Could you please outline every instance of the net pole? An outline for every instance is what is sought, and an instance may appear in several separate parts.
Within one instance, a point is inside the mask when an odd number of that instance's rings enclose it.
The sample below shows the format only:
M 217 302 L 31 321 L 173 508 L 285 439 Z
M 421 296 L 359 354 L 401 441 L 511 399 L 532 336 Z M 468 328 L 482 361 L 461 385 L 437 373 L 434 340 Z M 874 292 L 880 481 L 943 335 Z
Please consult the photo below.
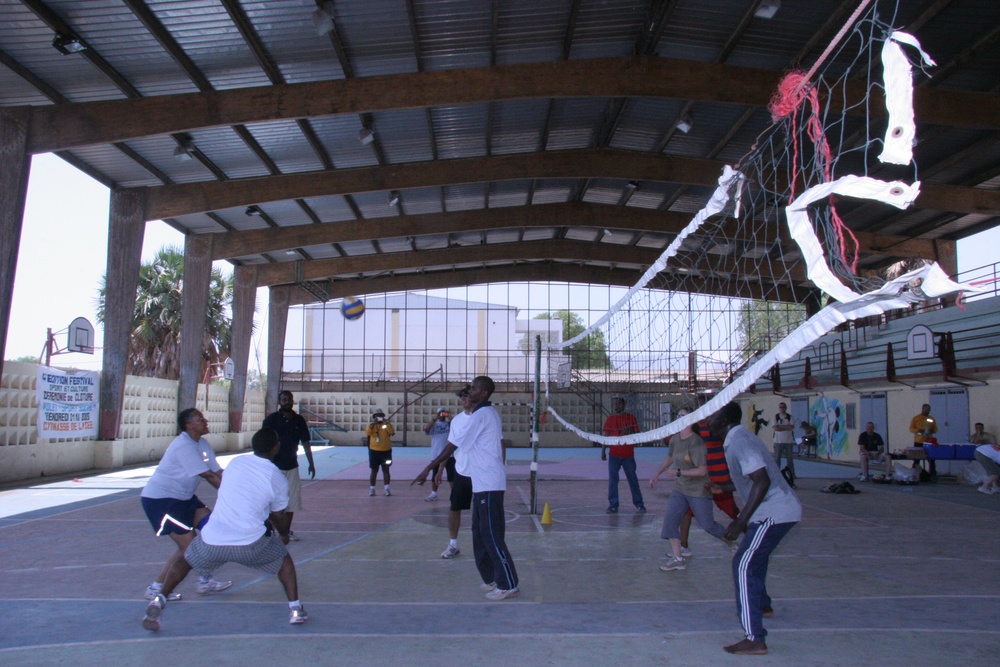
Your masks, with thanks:
M 529 514 L 537 514 L 537 483 L 538 451 L 540 423 L 540 386 L 541 364 L 541 336 L 536 334 L 535 345 L 535 365 L 532 408 L 533 414 L 531 439 L 532 443 L 532 460 L 530 472 L 530 503 Z

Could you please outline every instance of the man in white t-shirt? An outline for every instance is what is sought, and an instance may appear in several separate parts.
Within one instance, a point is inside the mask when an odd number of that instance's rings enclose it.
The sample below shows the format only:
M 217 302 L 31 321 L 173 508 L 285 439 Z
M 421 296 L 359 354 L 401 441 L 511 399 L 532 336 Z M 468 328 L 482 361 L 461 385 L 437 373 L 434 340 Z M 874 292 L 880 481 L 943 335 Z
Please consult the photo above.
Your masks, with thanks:
M 473 380 L 469 394 L 470 402 L 474 405 L 468 426 L 463 433 L 451 435 L 451 441 L 457 448 L 457 471 L 472 478 L 473 492 L 473 547 L 477 568 L 483 580 L 483 589 L 488 590 L 487 599 L 499 601 L 519 594 L 517 573 L 505 541 L 505 525 L 504 496 L 506 487 L 501 418 L 489 400 L 496 386 L 490 377 L 483 375 Z
M 285 546 L 289 540 L 289 519 L 285 509 L 289 505 L 288 483 L 284 475 L 272 462 L 280 449 L 279 436 L 273 429 L 263 428 L 252 437 L 253 454 L 238 456 L 230 462 L 220 488 L 215 510 L 200 534 L 192 540 L 182 557 L 175 560 L 166 576 L 161 593 L 157 594 L 149 604 L 142 622 L 144 629 L 159 631 L 162 611 L 173 588 L 194 568 L 207 576 L 226 563 L 234 562 L 278 576 L 287 594 L 291 624 L 303 624 L 308 617 L 298 598 L 296 569 Z M 281 538 L 274 535 L 272 530 L 277 530 Z
M 448 524 L 450 540 L 448 545 L 441 555 L 442 559 L 450 559 L 460 554 L 458 539 L 461 522 L 461 511 L 470 509 L 473 495 L 471 478 L 458 472 L 458 459 L 462 456 L 451 441 L 452 437 L 459 435 L 467 428 L 472 409 L 472 405 L 469 399 L 470 384 L 455 393 L 460 400 L 463 409 L 451 420 L 447 443 L 444 448 L 411 483 L 423 485 L 431 471 L 436 471 L 435 480 L 440 485 L 442 465 L 447 469 L 451 483 L 450 508 Z
M 217 489 L 221 483 L 222 469 L 218 463 L 212 446 L 204 436 L 209 432 L 208 421 L 197 408 L 187 408 L 178 414 L 179 435 L 171 442 L 152 475 L 141 492 L 141 504 L 156 536 L 168 535 L 178 548 L 167 561 L 157 578 L 147 587 L 145 598 L 151 600 L 160 593 L 165 576 L 176 559 L 180 558 L 211 511 L 194 493 L 203 479 Z M 216 581 L 210 577 L 203 577 L 198 585 L 197 591 L 204 595 L 219 592 L 231 586 L 231 582 Z M 175 593 L 169 599 L 180 600 L 182 595 Z
M 735 490 L 744 502 L 743 509 L 726 530 L 724 538 L 735 541 L 744 530 L 745 534 L 732 560 L 738 615 L 745 634 L 744 640 L 723 648 L 726 652 L 741 655 L 760 655 L 768 652 L 762 618 L 774 614 L 765 584 L 770 555 L 785 535 L 801 520 L 802 510 L 800 501 L 780 472 L 776 463 L 761 440 L 742 425 L 742 410 L 736 402 L 730 402 L 711 418 L 710 427 L 714 436 L 724 438 L 723 446 L 732 482 L 720 486 L 725 490 Z
M 793 483 L 795 478 L 793 452 L 794 436 L 794 423 L 792 415 L 788 413 L 786 404 L 783 402 L 778 405 L 779 411 L 775 414 L 772 427 L 773 431 L 773 451 L 776 464 L 780 471 L 782 457 L 784 457 Z

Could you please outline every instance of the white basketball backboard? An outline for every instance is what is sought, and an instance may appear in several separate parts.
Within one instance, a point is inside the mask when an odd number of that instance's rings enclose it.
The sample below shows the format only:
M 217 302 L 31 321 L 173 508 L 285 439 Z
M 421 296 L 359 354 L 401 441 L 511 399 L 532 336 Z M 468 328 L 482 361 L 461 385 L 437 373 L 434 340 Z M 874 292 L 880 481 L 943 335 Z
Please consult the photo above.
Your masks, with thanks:
M 93 325 L 85 317 L 77 317 L 70 324 L 68 330 L 68 335 L 66 348 L 67 352 L 75 352 L 87 354 L 94 354 L 95 332 Z

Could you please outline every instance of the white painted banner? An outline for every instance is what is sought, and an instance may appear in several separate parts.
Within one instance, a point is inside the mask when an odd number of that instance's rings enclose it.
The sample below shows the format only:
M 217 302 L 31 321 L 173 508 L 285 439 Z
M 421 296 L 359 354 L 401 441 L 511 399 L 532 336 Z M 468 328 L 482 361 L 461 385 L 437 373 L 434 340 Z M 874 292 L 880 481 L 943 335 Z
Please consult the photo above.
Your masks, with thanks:
M 72 438 L 96 436 L 98 428 L 99 394 L 98 389 L 99 373 L 92 371 L 65 371 L 43 366 L 38 366 L 37 401 L 39 408 L 37 426 L 39 438 Z

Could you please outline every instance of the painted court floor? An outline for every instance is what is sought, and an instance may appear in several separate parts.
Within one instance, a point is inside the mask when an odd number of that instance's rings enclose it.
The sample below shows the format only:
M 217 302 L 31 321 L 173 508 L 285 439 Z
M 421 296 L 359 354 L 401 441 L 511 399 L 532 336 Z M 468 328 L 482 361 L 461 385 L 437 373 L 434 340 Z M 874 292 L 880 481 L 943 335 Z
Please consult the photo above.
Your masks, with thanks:
M 302 626 L 289 626 L 281 587 L 275 578 L 229 564 L 216 577 L 235 582 L 230 590 L 208 597 L 197 595 L 193 576 L 177 588 L 184 600 L 167 605 L 159 634 L 142 629 L 143 592 L 172 550 L 167 539 L 154 537 L 139 504 L 139 493 L 151 469 L 137 469 L 0 491 L 0 665 L 296 664 L 301 665 L 723 665 L 757 663 L 781 665 L 996 665 L 1000 660 L 1000 495 L 987 496 L 951 481 L 907 487 L 854 482 L 860 495 L 822 494 L 829 482 L 853 477 L 857 469 L 814 461 L 797 461 L 804 517 L 772 557 L 768 582 L 776 616 L 767 620 L 769 656 L 729 656 L 720 647 L 742 638 L 735 612 L 729 550 L 696 527 L 691 531 L 693 556 L 684 572 L 658 571 L 667 544 L 658 535 L 671 482 L 648 488 L 648 479 L 666 453 L 664 448 L 638 449 L 639 469 L 648 514 L 635 514 L 623 479 L 621 513 L 608 516 L 606 466 L 594 448 L 544 450 L 540 453 L 537 507 L 550 503 L 551 526 L 530 513 L 529 449 L 512 449 L 508 461 L 507 538 L 521 581 L 521 596 L 501 602 L 486 601 L 471 557 L 470 517 L 464 516 L 459 557 L 449 561 L 438 557 L 447 543 L 447 501 L 424 502 L 428 488 L 408 485 L 429 456 L 427 447 L 394 448 L 392 497 L 368 497 L 366 452 L 360 447 L 316 448 L 317 479 L 303 482 L 304 511 L 295 514 L 293 530 L 303 538 L 288 547 L 297 565 L 300 596 L 311 618 Z M 198 495 L 211 506 L 215 491 L 203 483 Z

